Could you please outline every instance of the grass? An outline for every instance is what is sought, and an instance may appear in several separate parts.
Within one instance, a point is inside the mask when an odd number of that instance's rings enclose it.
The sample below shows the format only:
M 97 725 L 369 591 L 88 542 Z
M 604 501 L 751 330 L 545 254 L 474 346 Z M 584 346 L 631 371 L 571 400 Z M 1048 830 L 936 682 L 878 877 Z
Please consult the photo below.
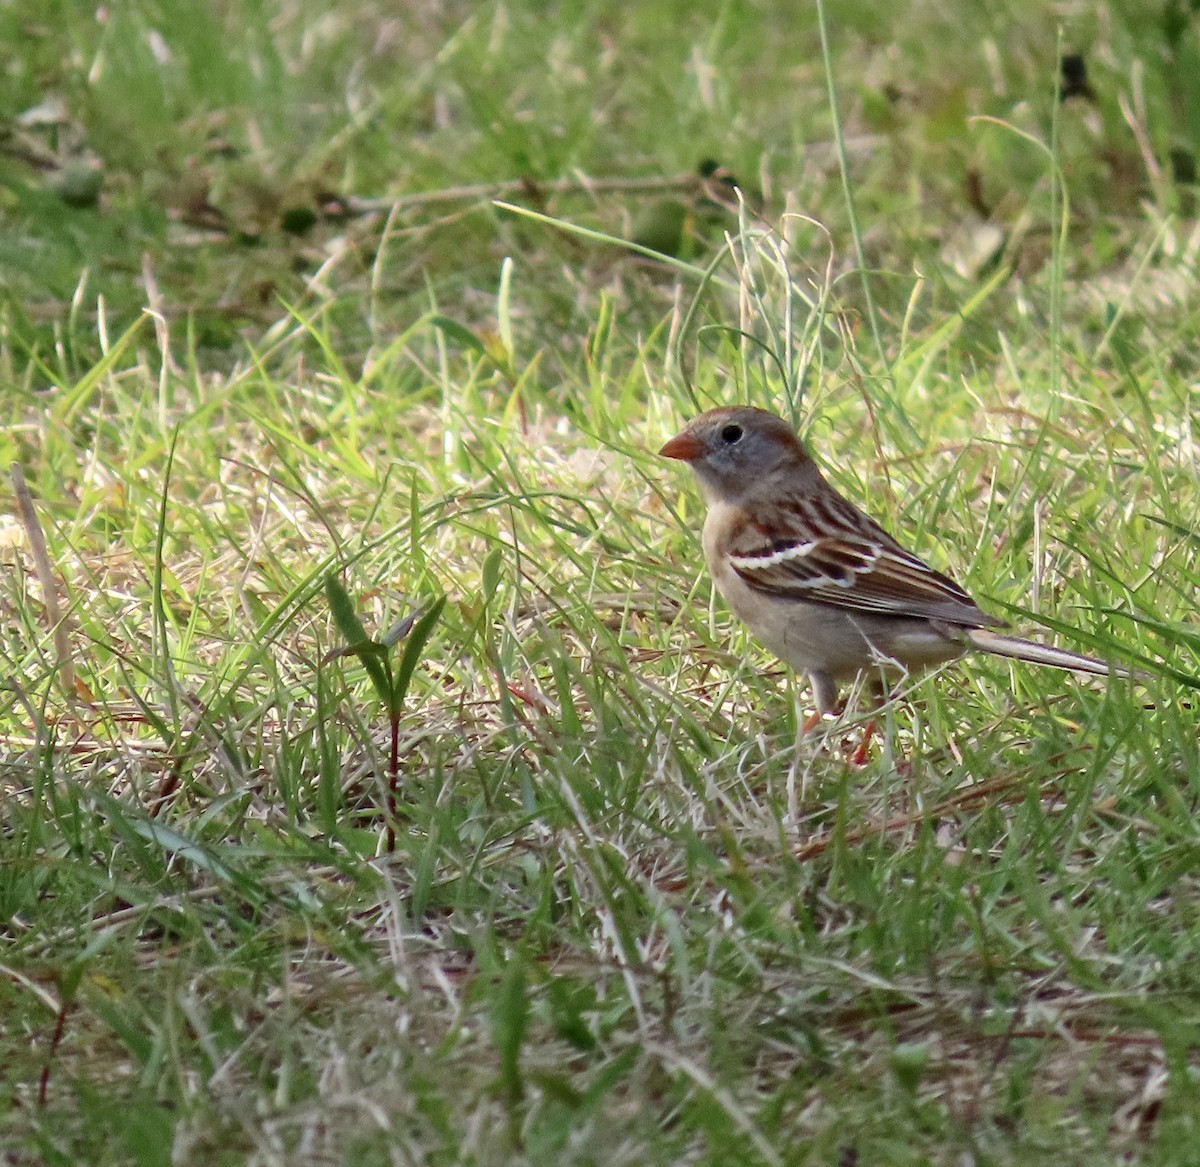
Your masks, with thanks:
M 1096 102 L 1053 103 L 1057 31 L 1038 5 L 883 15 L 851 0 L 827 4 L 829 62 L 841 118 L 831 117 L 817 23 L 742 4 L 622 6 L 226 6 L 209 21 L 168 0 L 112 8 L 9 6 L 0 27 L 23 50 L 0 80 L 10 119 L 55 95 L 60 114 L 12 120 L 3 158 L 2 442 L 32 491 L 59 585 L 74 677 L 65 674 L 26 536 L 10 503 L 1 583 L 0 1142 L 7 1163 L 1189 1163 L 1194 1157 L 1200 1036 L 1196 593 L 1200 582 L 1191 190 L 1158 165 L 1189 127 L 1191 30 L 1113 2 L 1065 29 L 1062 42 L 1087 52 Z M 695 487 L 652 452 L 698 409 L 738 398 L 792 415 L 839 488 L 1013 623 L 1148 671 L 1146 684 L 1100 683 L 979 659 L 901 683 L 866 766 L 849 763 L 866 715 L 853 709 L 824 742 L 796 737 L 804 691 L 735 626 L 701 570 Z M 637 262 L 611 243 L 651 195 L 538 192 L 559 178 L 684 175 L 707 153 L 724 159 L 766 202 L 691 267 Z M 332 573 L 372 639 L 420 611 L 435 621 L 393 715 L 327 599 Z M 354 201 L 530 177 L 522 215 L 481 198 L 407 203 L 390 215 Z M 60 180 L 81 159 L 104 179 L 95 206 L 64 202 Z M 965 264 L 986 212 L 1000 234 L 995 256 Z

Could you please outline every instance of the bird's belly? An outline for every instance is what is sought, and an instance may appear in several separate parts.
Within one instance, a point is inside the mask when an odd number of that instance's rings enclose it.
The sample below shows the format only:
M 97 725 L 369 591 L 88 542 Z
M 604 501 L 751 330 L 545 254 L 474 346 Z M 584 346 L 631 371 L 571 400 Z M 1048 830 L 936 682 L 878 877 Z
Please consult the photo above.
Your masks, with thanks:
M 940 632 L 925 619 L 856 611 L 827 605 L 774 599 L 757 595 L 737 576 L 721 581 L 719 589 L 735 614 L 746 624 L 756 639 L 782 660 L 801 672 L 822 671 L 837 679 L 851 679 L 866 668 L 877 667 L 917 670 L 955 658 L 965 652 L 965 644 Z

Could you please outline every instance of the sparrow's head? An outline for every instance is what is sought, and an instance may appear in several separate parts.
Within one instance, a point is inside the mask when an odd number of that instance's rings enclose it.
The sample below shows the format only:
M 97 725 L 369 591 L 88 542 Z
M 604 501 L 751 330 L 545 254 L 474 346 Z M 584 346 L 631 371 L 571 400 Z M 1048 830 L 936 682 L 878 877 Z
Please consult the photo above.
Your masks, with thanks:
M 816 474 L 816 469 L 789 424 L 770 412 L 750 406 L 736 406 L 710 410 L 693 419 L 682 431 L 663 446 L 659 454 L 687 462 L 695 472 L 709 501 L 737 502 L 752 494 L 768 479 L 778 488 L 779 476 Z

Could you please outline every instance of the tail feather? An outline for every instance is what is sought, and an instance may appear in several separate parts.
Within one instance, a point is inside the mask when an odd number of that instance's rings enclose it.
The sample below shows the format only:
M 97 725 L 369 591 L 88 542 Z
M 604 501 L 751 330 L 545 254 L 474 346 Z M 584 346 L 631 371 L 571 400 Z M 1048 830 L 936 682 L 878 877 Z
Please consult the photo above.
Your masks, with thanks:
M 975 648 L 998 655 L 1063 669 L 1103 676 L 1111 675 L 1122 678 L 1129 678 L 1134 675 L 1126 668 L 1108 664 L 1080 654 L 980 628 L 966 630 L 966 637 Z

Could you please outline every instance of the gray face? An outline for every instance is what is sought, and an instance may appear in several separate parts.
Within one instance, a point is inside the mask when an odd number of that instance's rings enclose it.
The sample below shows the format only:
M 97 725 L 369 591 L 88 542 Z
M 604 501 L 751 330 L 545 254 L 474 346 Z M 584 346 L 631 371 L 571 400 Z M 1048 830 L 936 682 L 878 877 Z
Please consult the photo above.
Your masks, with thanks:
M 662 453 L 689 462 L 697 475 L 707 496 L 733 501 L 754 493 L 757 486 L 785 464 L 792 467 L 809 462 L 805 451 L 786 422 L 770 413 L 750 407 L 730 407 L 709 411 L 692 420 L 679 435 L 663 448 Z

